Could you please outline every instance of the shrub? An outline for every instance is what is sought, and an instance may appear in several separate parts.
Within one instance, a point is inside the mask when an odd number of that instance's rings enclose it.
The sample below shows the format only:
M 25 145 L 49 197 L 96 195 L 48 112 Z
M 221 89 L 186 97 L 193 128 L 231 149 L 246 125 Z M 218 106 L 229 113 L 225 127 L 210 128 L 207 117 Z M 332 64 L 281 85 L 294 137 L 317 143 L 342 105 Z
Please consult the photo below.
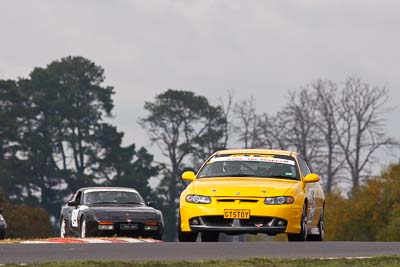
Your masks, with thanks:
M 400 233 L 398 230 L 400 226 L 400 164 L 390 166 L 378 177 L 372 178 L 357 190 L 352 192 L 351 198 L 343 198 L 339 192 L 330 194 L 327 198 L 326 202 L 325 225 L 326 240 L 349 241 L 400 241 Z
M 50 222 L 49 215 L 44 209 L 40 208 L 35 208 L 24 205 L 12 205 L 3 203 L 3 215 L 7 222 L 8 227 L 6 233 L 6 238 L 20 238 L 24 239 L 31 238 L 41 238 L 50 236 L 52 232 L 52 227 Z

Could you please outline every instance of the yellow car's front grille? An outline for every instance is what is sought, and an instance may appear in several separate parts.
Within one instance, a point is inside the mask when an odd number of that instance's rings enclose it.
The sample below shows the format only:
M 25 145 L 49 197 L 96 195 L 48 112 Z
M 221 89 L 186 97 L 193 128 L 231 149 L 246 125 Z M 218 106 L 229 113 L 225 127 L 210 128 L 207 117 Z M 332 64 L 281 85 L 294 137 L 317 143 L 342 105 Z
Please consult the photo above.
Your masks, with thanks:
M 274 218 L 270 217 L 254 216 L 250 216 L 250 219 L 243 220 L 239 219 L 236 220 L 238 225 L 236 226 L 250 226 L 261 225 L 265 226 L 273 223 Z M 223 216 L 202 216 L 201 219 L 205 226 L 233 226 L 235 220 L 233 219 L 224 219 Z M 286 222 L 283 224 L 286 225 Z
M 228 198 L 230 199 L 217 199 L 217 202 L 234 202 L 238 201 L 239 202 L 252 203 L 256 203 L 260 200 L 254 199 L 234 199 Z

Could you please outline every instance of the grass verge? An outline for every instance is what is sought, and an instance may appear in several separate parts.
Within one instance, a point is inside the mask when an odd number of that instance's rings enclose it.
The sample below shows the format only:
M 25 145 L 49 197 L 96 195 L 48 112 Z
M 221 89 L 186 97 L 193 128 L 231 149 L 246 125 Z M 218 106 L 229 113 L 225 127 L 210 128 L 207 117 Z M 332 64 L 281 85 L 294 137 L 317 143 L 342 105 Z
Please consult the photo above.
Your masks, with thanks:
M 110 261 L 85 261 L 63 262 L 53 262 L 37 264 L 23 264 L 22 266 L 35 267 L 67 267 L 71 266 L 82 267 L 223 267 L 227 266 L 232 267 L 309 267 L 313 266 L 318 267 L 366 267 L 371 266 L 378 267 L 396 267 L 400 266 L 400 256 L 383 256 L 381 257 L 377 257 L 361 259 L 276 259 L 258 258 L 235 260 L 221 260 L 199 261 L 152 261 L 140 262 Z M 6 264 L 1 266 L 12 267 L 21 266 L 20 264 Z

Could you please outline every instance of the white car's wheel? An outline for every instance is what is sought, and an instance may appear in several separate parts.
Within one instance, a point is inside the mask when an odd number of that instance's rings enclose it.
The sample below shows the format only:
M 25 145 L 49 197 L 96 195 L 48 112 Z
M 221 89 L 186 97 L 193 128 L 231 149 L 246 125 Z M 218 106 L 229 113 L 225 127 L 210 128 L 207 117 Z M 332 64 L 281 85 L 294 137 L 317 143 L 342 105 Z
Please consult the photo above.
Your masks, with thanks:
M 60 236 L 61 238 L 65 238 L 67 236 L 66 233 L 66 224 L 64 219 L 61 220 L 60 229 Z
M 80 230 L 80 237 L 82 238 L 86 238 L 87 236 L 87 228 L 85 219 L 82 219 Z

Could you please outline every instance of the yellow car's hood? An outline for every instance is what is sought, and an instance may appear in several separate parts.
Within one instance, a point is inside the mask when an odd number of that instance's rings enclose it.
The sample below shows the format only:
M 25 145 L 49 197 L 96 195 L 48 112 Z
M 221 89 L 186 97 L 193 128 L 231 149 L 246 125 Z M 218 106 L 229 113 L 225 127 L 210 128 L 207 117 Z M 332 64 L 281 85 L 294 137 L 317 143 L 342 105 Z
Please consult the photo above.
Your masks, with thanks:
M 246 197 L 255 197 L 278 196 L 285 196 L 285 193 L 293 186 L 300 183 L 300 181 L 280 179 L 262 178 L 248 178 L 224 177 L 222 178 L 203 178 L 197 179 L 193 182 L 192 187 L 194 194 L 209 196 L 223 196 L 225 197 L 230 196 L 235 197 L 239 196 Z

